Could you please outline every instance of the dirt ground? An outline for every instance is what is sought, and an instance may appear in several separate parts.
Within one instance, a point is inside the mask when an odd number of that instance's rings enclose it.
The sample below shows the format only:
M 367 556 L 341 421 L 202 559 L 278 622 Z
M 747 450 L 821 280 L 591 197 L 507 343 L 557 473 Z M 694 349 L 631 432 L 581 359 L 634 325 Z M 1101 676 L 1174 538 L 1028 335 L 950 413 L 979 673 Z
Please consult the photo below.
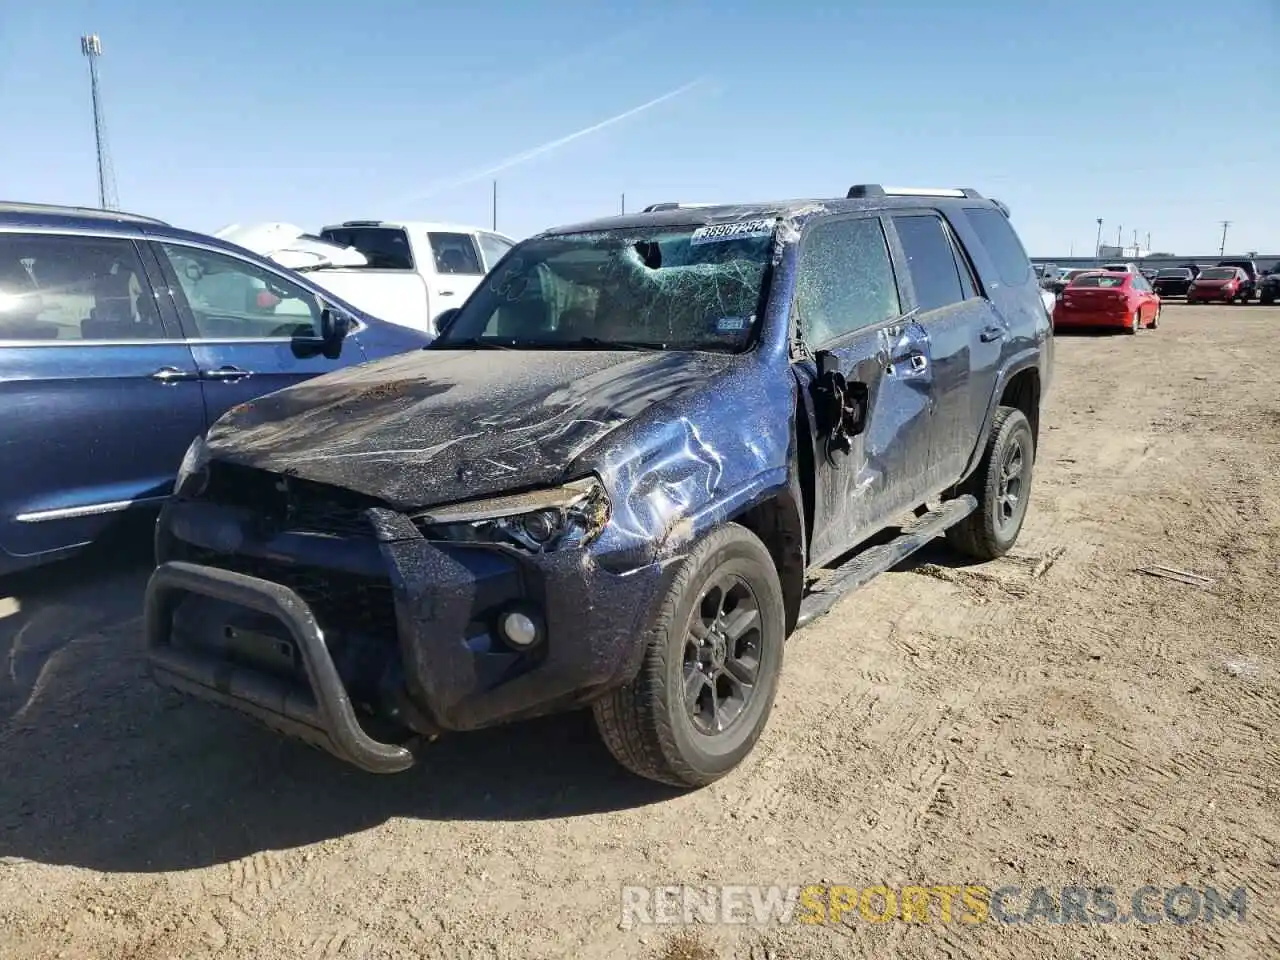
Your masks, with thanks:
M 25 958 L 551 958 L 1081 958 L 1280 957 L 1280 385 L 1280 308 L 1166 306 L 1160 329 L 1137 336 L 1060 336 L 1028 524 L 1013 555 L 993 563 L 963 568 L 941 547 L 878 579 L 790 641 L 779 702 L 761 744 L 740 770 L 707 790 L 680 795 L 633 778 L 614 766 L 581 715 L 440 741 L 418 769 L 394 778 L 370 778 L 227 713 L 156 690 L 144 679 L 139 616 L 148 549 L 145 531 L 73 564 L 0 583 L 0 956 Z M 1249 889 L 1246 921 L 1114 925 L 869 923 L 853 912 L 841 924 L 619 928 L 622 884 L 777 884 L 1111 885 L 1123 895 L 1145 884 Z M 1156 563 L 1212 579 L 1200 586 L 1138 572 Z

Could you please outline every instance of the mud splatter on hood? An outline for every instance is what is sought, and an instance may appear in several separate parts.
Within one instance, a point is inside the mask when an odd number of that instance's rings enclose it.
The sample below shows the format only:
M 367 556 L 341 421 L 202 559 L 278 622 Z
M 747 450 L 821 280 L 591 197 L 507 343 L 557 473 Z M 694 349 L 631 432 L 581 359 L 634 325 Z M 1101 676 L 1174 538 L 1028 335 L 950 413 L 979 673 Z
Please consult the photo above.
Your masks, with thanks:
M 610 432 L 658 403 L 707 386 L 716 374 L 742 361 L 730 355 L 667 352 L 488 350 L 463 351 L 425 350 L 328 374 L 235 408 L 216 423 L 207 438 L 214 458 L 338 486 L 380 498 L 402 510 L 561 481 L 572 463 L 595 449 Z

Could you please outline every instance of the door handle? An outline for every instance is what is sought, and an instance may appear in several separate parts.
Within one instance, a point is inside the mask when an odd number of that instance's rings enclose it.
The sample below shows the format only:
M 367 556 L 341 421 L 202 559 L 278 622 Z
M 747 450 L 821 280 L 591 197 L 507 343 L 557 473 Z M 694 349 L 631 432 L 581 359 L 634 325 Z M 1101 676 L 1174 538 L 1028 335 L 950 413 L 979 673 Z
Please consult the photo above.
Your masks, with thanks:
M 980 334 L 980 338 L 981 342 L 988 343 L 1003 338 L 1005 331 L 1003 327 L 996 325 L 991 325 L 983 329 Z
M 443 297 L 450 297 L 455 296 L 455 292 L 448 290 L 439 291 L 439 295 Z
M 152 379 L 168 384 L 198 379 L 198 375 L 195 371 L 185 370 L 170 366 L 165 366 L 155 371 L 150 375 Z
M 928 366 L 928 358 L 921 354 L 912 354 L 909 360 L 910 369 L 914 372 L 922 372 L 926 370 Z
M 207 380 L 222 381 L 237 381 L 251 376 L 251 372 L 237 367 L 228 365 L 214 370 L 209 370 L 204 373 L 203 378 Z

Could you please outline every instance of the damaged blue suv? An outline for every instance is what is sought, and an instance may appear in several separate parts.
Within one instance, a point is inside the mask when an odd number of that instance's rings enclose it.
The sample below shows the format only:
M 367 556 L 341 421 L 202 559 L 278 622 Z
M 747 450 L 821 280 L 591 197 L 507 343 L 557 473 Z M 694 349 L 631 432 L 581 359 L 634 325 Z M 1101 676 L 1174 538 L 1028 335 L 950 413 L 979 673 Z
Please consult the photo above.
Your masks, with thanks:
M 408 769 L 424 739 L 589 705 L 612 755 L 638 775 L 689 788 L 723 776 L 750 752 L 771 714 L 788 633 L 938 535 L 974 559 L 998 558 L 1015 543 L 1027 509 L 1043 397 L 1050 383 L 1052 337 L 1034 273 L 1004 206 L 971 190 L 899 190 L 861 184 L 840 199 L 721 206 L 664 204 L 643 213 L 550 230 L 514 247 L 423 350 L 323 376 L 232 409 L 189 449 L 157 529 L 158 566 L 148 584 L 146 622 L 151 673 L 161 684 L 238 709 L 373 773 Z

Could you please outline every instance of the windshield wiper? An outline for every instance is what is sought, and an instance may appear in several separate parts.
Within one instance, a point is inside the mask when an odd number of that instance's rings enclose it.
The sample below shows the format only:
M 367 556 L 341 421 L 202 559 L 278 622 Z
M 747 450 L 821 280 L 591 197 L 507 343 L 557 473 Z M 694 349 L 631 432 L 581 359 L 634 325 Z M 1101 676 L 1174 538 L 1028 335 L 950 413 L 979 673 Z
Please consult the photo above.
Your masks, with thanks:
M 664 342 L 652 341 L 622 340 L 612 340 L 591 336 L 584 336 L 571 341 L 564 341 L 567 346 L 586 346 L 604 349 L 637 350 L 668 350 L 668 344 Z

